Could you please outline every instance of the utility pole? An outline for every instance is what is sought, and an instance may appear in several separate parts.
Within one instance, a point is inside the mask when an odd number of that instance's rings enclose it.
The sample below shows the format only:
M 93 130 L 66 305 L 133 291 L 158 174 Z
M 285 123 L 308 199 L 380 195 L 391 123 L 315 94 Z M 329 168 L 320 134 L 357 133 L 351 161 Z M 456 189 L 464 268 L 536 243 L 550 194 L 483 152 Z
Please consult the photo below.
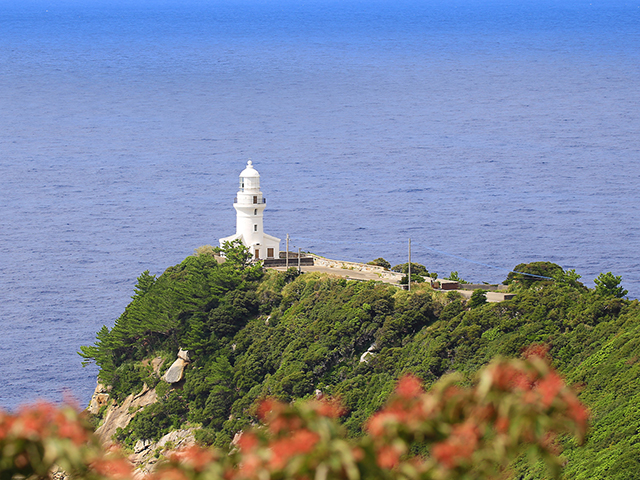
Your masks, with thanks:
M 301 254 L 301 249 L 299 246 L 298 253 L 298 272 L 300 275 L 301 271 L 301 262 L 300 258 Z
M 288 271 L 288 267 L 289 261 L 288 262 L 289 256 L 289 235 L 287 232 L 286 239 L 286 268 Z
M 411 289 L 411 240 L 409 237 L 408 244 L 408 291 L 412 290 Z

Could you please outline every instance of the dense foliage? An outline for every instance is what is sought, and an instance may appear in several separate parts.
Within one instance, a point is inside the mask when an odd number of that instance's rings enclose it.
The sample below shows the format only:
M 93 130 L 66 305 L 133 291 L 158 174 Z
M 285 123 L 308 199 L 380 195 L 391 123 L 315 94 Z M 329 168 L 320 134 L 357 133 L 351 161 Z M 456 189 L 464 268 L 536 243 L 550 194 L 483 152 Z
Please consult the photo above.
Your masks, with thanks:
M 564 438 L 567 478 L 591 478 L 597 468 L 604 478 L 630 478 L 640 466 L 639 444 L 640 412 L 636 407 L 639 398 L 640 310 L 639 302 L 619 299 L 618 280 L 610 289 L 589 289 L 579 282 L 579 275 L 547 262 L 519 265 L 506 281 L 517 294 L 514 299 L 499 303 L 485 303 L 479 292 L 469 304 L 456 292 L 435 292 L 426 284 L 414 285 L 410 293 L 382 283 L 349 281 L 324 275 L 269 271 L 263 274 L 261 269 L 243 262 L 241 252 L 234 250 L 238 259 L 219 264 L 212 255 L 200 253 L 169 269 L 157 279 L 145 274 L 140 277 L 133 300 L 112 330 L 102 328 L 95 346 L 82 348 L 82 355 L 101 366 L 100 377 L 113 386 L 112 396 L 118 399 L 141 388 L 143 382 L 156 386 L 162 399 L 120 433 L 123 440 L 130 443 L 137 438 L 157 438 L 181 421 L 201 425 L 200 441 L 227 447 L 234 434 L 258 420 L 257 406 L 262 398 L 273 397 L 283 401 L 314 397 L 320 393 L 341 398 L 347 413 L 340 419 L 350 438 L 362 436 L 364 422 L 385 404 L 398 379 L 409 372 L 430 386 L 448 372 L 458 371 L 464 384 L 496 356 L 516 357 L 531 343 L 545 343 L 554 366 L 581 390 L 580 396 L 592 411 L 592 429 L 583 448 Z M 180 387 L 172 390 L 143 364 L 144 358 L 164 357 L 166 369 L 180 348 L 188 349 L 193 360 Z M 521 462 L 512 467 L 524 478 L 539 478 L 545 474 Z
M 482 371 L 473 387 L 460 389 L 453 377 L 442 379 L 426 394 L 415 377 L 405 376 L 386 405 L 368 421 L 365 436 L 348 440 L 345 429 L 337 419 L 345 413 L 338 401 L 321 399 L 290 404 L 271 399 L 260 402 L 257 414 L 263 424 L 244 429 L 234 450 L 228 453 L 195 447 L 180 452 L 151 475 L 151 479 L 214 480 L 324 479 L 365 480 L 439 480 L 495 478 L 520 454 L 527 451 L 545 462 L 549 474 L 556 477 L 562 465 L 555 441 L 557 434 L 568 434 L 581 441 L 587 426 L 588 413 L 572 392 L 539 354 L 545 349 L 537 347 L 529 359 L 494 362 Z M 0 478 L 9 480 L 45 478 L 58 467 L 78 480 L 107 480 L 141 478 L 121 455 L 102 451 L 82 420 L 71 408 L 56 409 L 48 405 L 38 405 L 11 416 L 0 411 Z

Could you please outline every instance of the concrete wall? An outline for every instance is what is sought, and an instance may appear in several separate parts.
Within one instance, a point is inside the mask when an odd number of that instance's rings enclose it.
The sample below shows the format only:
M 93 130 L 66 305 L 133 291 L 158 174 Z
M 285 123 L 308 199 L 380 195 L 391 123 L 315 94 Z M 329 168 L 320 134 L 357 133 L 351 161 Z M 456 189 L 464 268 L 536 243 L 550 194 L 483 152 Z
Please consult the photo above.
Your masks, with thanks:
M 312 254 L 310 254 L 314 259 L 314 264 L 317 266 L 322 266 L 330 268 L 342 269 L 349 270 L 374 273 L 383 278 L 399 281 L 404 275 L 404 274 L 389 271 L 379 266 L 353 262 L 332 260 Z

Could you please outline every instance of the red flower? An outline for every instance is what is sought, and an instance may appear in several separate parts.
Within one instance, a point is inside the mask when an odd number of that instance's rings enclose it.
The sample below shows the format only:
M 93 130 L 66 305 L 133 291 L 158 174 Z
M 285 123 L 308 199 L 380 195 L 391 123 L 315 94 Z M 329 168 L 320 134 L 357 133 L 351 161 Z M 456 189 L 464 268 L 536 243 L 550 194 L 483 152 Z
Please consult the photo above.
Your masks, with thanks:
M 171 468 L 166 468 L 159 472 L 154 475 L 155 478 L 159 480 L 189 480 L 185 473 L 178 468 L 170 467 Z
M 495 426 L 496 430 L 500 433 L 506 433 L 508 430 L 510 423 L 510 422 L 509 418 L 505 417 L 500 417 L 495 421 Z
M 497 364 L 492 369 L 492 379 L 497 388 L 506 391 L 517 389 L 526 391 L 531 389 L 533 385 L 534 379 L 531 375 L 527 375 L 525 372 L 507 364 Z
M 259 442 L 257 437 L 252 433 L 242 432 L 239 437 L 237 444 L 241 451 L 246 452 L 250 451 L 256 447 Z
M 98 473 L 106 477 L 116 479 L 122 479 L 131 478 L 133 473 L 131 464 L 125 458 L 113 458 L 109 459 L 100 459 L 92 463 L 93 469 Z
M 400 455 L 398 451 L 392 446 L 388 445 L 383 445 L 377 452 L 377 456 L 376 460 L 378 464 L 381 468 L 390 469 L 396 467 L 399 463 L 400 459 Z
M 417 397 L 424 393 L 420 380 L 416 377 L 412 375 L 405 375 L 400 379 L 396 388 L 396 392 L 401 398 L 408 399 L 416 398 Z
M 559 392 L 563 389 L 565 385 L 562 379 L 554 372 L 551 372 L 538 383 L 537 388 L 541 395 L 541 399 L 542 403 L 545 407 L 549 407 Z
M 334 399 L 329 400 L 323 399 L 312 403 L 315 407 L 315 411 L 320 415 L 324 417 L 333 418 L 338 418 L 345 414 L 346 410 L 342 406 L 339 401 Z
M 544 344 L 532 344 L 524 349 L 522 353 L 523 357 L 528 359 L 534 357 L 545 359 L 548 357 L 549 347 Z
M 265 421 L 267 417 L 268 413 L 272 412 L 276 406 L 278 406 L 279 402 L 271 398 L 269 398 L 260 402 L 257 412 L 258 416 L 261 421 Z
M 197 471 L 203 471 L 207 465 L 216 460 L 216 456 L 211 451 L 196 446 L 192 446 L 177 452 L 172 457 L 185 461 Z
M 565 401 L 568 407 L 568 414 L 571 418 L 575 420 L 578 425 L 582 430 L 586 430 L 587 425 L 588 421 L 590 415 L 588 409 L 573 395 L 571 394 L 566 396 Z
M 368 421 L 366 428 L 369 433 L 374 436 L 379 436 L 383 435 L 386 429 L 386 425 L 393 423 L 395 423 L 399 421 L 398 415 L 394 412 L 388 410 L 384 410 L 377 413 Z
M 470 459 L 478 443 L 479 432 L 477 426 L 468 422 L 455 426 L 450 436 L 445 441 L 435 444 L 432 450 L 433 457 L 447 468 L 454 468 L 462 461 Z
M 88 433 L 84 426 L 78 422 L 69 420 L 64 417 L 58 421 L 58 434 L 60 437 L 69 439 L 76 445 L 81 445 L 87 442 L 89 438 Z
M 309 453 L 313 448 L 320 438 L 318 434 L 305 429 L 294 431 L 290 437 L 279 439 L 275 441 L 271 444 L 271 448 L 273 455 L 270 462 L 271 466 L 277 469 L 284 467 L 290 458 L 295 455 Z

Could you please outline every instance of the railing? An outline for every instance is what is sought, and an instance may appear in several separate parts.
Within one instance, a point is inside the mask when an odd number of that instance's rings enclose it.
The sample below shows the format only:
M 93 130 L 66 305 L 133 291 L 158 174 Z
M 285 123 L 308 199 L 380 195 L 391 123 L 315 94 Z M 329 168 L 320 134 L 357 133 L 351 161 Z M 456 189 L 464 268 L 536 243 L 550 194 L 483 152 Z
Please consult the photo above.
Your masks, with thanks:
M 254 201 L 247 203 L 250 204 L 266 204 L 266 197 L 261 198 L 263 199 L 254 199 Z M 236 197 L 234 197 L 234 201 L 233 202 L 234 204 L 238 203 L 238 198 Z

